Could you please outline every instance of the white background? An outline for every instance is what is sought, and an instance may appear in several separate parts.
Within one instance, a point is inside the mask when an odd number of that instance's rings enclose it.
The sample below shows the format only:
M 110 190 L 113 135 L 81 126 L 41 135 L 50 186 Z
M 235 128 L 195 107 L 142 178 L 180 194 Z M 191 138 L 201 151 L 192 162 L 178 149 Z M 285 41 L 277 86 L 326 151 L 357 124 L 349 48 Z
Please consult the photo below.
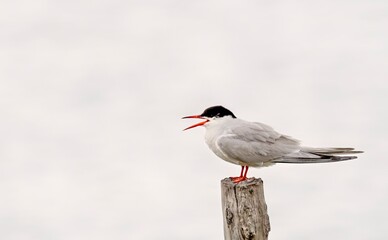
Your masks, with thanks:
M 167 239 L 172 240 L 223 239 L 220 193 L 220 180 L 228 176 L 238 175 L 241 168 L 218 159 L 203 142 L 204 129 L 196 128 L 186 132 L 180 131 L 197 121 L 179 119 L 185 115 L 199 114 L 209 106 L 222 104 L 243 119 L 267 123 L 280 132 L 302 140 L 304 145 L 320 147 L 355 147 L 366 152 L 357 160 L 332 164 L 302 165 L 278 165 L 263 169 L 251 169 L 249 175 L 263 178 L 272 231 L 269 239 L 322 240 L 330 239 L 383 240 L 388 234 L 387 143 L 388 57 L 388 2 L 376 0 L 261 1 L 201 0 L 192 1 L 154 0 L 125 1 L 119 0 L 101 1 L 12 1 L 2 0 L 0 10 L 0 237 L 4 240 L 44 240 Z

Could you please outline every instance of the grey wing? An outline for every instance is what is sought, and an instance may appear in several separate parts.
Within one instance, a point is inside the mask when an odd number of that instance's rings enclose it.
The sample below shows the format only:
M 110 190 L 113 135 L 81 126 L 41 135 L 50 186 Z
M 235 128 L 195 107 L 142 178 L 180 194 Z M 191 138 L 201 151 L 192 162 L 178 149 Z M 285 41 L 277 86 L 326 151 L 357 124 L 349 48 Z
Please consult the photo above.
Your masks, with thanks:
M 299 151 L 300 148 L 299 141 L 288 136 L 283 135 L 275 131 L 269 126 L 259 123 L 252 123 L 246 122 L 240 126 L 234 127 L 228 131 L 228 133 L 220 137 L 217 141 L 218 148 L 227 156 L 243 164 L 250 166 L 260 166 L 275 159 L 280 158 L 288 154 Z

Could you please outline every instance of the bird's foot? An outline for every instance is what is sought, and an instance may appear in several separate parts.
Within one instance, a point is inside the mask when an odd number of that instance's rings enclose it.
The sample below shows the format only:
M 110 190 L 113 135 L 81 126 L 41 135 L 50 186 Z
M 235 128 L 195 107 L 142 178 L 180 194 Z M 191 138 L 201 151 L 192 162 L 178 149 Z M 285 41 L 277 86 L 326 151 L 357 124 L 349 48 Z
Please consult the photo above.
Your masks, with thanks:
M 248 177 L 240 176 L 238 177 L 230 177 L 230 178 L 234 183 L 238 183 L 246 180 L 247 178 Z

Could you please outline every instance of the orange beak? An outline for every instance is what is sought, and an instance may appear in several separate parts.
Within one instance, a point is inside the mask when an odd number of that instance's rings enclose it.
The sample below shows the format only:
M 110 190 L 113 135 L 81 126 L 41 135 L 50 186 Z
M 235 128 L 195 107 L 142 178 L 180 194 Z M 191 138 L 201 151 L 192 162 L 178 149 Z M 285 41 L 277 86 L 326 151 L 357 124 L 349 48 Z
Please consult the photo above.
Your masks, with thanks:
M 205 121 L 195 124 L 184 129 L 183 131 L 199 126 L 201 126 L 208 122 L 210 120 L 206 119 Z M 198 115 L 194 115 L 192 116 L 188 116 L 181 118 L 184 119 L 188 118 L 192 118 L 205 119 L 202 116 Z

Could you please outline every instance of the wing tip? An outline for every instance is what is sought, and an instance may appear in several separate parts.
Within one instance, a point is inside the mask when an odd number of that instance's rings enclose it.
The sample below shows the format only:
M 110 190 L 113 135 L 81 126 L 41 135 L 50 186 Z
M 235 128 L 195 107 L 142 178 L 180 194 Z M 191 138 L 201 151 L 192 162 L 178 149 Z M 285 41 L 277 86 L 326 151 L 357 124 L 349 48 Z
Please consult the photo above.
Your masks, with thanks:
M 285 158 L 279 159 L 272 161 L 275 163 L 302 163 L 326 163 L 335 162 L 346 161 L 355 159 L 359 158 L 356 156 L 324 156 L 320 158 Z

